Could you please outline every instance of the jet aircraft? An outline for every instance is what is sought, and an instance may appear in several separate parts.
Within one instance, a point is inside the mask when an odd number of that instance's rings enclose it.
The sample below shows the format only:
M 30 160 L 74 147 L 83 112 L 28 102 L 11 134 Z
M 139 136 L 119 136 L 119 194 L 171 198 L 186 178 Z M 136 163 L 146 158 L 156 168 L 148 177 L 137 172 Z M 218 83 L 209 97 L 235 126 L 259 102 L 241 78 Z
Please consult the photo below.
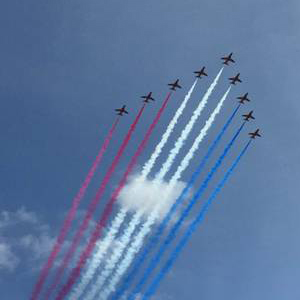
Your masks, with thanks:
M 118 112 L 117 115 L 123 116 L 124 113 L 128 114 L 128 111 L 124 108 L 126 108 L 126 105 L 123 105 L 122 108 L 116 109 L 114 110 Z
M 249 121 L 249 119 L 255 119 L 253 116 L 253 110 L 251 111 L 247 114 L 243 115 L 245 121 Z
M 236 63 L 235 62 L 232 58 L 233 53 L 228 54 L 230 55 L 220 58 L 225 61 L 223 63 L 223 64 L 228 65 L 230 64 L 228 62 Z
M 255 132 L 251 133 L 248 134 L 252 137 L 249 138 L 255 139 L 255 137 L 258 137 L 256 136 L 261 137 L 260 133 L 259 135 L 259 130 L 258 128 Z
M 194 74 L 198 74 L 196 76 L 196 78 L 203 78 L 200 76 L 208 76 L 205 72 L 205 67 L 204 67 L 199 71 L 195 71 Z
M 148 95 L 144 96 L 141 96 L 141 98 L 146 99 L 142 102 L 149 103 L 149 100 L 155 101 L 155 100 L 152 96 L 152 92 L 149 92 Z
M 240 75 L 240 74 L 239 72 L 236 76 L 232 77 L 231 77 L 228 79 L 232 82 L 229 84 L 231 84 L 235 85 L 237 81 L 238 82 L 242 82 L 239 77 Z
M 182 88 L 179 84 L 179 79 L 178 79 L 173 83 L 171 83 L 167 85 L 172 87 L 169 89 L 176 91 L 176 88 Z
M 246 101 L 250 102 L 250 99 L 248 97 L 248 93 L 247 93 L 242 96 L 236 98 L 240 100 L 239 102 L 238 100 L 239 103 L 244 104 L 244 101 Z

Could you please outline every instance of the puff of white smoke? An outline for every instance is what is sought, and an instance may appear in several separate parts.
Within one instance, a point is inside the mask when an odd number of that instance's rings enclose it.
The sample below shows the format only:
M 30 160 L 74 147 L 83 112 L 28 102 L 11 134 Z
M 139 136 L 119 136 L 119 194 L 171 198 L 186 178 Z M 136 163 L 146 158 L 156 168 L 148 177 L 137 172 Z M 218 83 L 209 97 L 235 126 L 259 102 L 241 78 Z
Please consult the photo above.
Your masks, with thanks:
M 129 182 L 123 189 L 119 196 L 119 204 L 124 208 L 130 211 L 135 212 L 141 212 L 147 217 L 153 211 L 154 207 L 159 207 L 159 219 L 162 219 L 169 210 L 174 202 L 178 197 L 182 191 L 185 186 L 185 183 L 181 181 L 177 181 L 176 185 L 172 185 L 172 189 L 169 188 L 169 183 L 161 180 L 160 181 L 153 179 L 145 179 L 140 175 L 136 174 L 130 178 Z

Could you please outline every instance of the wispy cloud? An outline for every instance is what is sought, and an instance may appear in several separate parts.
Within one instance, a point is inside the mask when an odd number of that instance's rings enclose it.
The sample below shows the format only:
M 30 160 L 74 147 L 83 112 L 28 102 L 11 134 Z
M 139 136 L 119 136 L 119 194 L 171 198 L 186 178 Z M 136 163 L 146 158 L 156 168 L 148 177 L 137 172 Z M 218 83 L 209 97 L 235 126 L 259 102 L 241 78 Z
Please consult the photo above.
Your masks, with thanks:
M 14 271 L 18 265 L 20 260 L 19 259 L 12 251 L 11 247 L 8 243 L 4 242 L 0 242 L 0 270 L 4 270 L 3 269 L 10 272 Z
M 32 262 L 33 260 L 36 262 L 44 258 L 45 254 L 48 253 L 50 245 L 53 243 L 53 238 L 50 234 L 50 229 L 48 225 L 39 220 L 38 216 L 35 213 L 28 210 L 23 206 L 15 211 L 10 211 L 4 210 L 0 212 L 0 270 L 5 271 L 12 272 L 23 262 Z
M 17 268 L 24 266 L 30 272 L 35 272 L 39 270 L 42 264 L 49 254 L 55 241 L 55 237 L 56 231 L 40 217 L 34 212 L 28 210 L 26 207 L 23 206 L 14 211 L 10 211 L 6 210 L 0 211 L 0 272 L 13 272 L 17 270 Z M 62 254 L 70 243 L 67 239 L 62 249 Z M 89 230 L 90 232 L 96 223 L 92 220 Z M 61 254 L 54 265 L 57 266 L 61 259 Z M 79 211 L 78 218 L 82 217 L 84 213 L 83 211 Z M 87 242 L 84 238 L 83 243 Z M 75 223 L 79 221 L 76 219 Z
M 36 224 L 38 223 L 38 219 L 35 213 L 27 211 L 25 207 L 20 207 L 17 211 L 13 212 L 10 212 L 5 210 L 0 212 L 0 229 L 18 224 L 19 223 Z

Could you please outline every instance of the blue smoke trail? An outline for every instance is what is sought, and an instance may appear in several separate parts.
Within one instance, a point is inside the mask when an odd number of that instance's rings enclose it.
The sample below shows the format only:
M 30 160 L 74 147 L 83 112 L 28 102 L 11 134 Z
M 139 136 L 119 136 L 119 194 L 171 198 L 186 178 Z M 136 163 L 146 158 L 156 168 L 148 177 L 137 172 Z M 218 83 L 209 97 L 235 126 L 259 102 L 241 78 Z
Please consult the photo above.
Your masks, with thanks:
M 245 124 L 245 121 L 240 127 L 224 150 L 220 157 L 218 159 L 205 179 L 202 183 L 199 189 L 190 201 L 188 205 L 181 215 L 179 219 L 173 226 L 170 232 L 164 242 L 161 246 L 156 256 L 150 261 L 149 265 L 141 279 L 136 286 L 134 290 L 130 295 L 128 299 L 134 299 L 136 294 L 140 292 L 143 286 L 149 277 L 151 273 L 159 262 L 162 257 L 168 246 L 173 240 L 176 236 L 177 231 L 179 230 L 183 222 L 186 218 L 191 210 L 198 200 L 202 195 L 206 188 L 207 188 L 208 184 L 218 169 L 232 146 L 239 135 Z
M 184 189 L 181 194 L 174 203 L 168 213 L 163 220 L 157 230 L 154 236 L 150 240 L 147 245 L 143 253 L 140 254 L 132 269 L 129 273 L 124 280 L 122 285 L 117 292 L 112 298 L 112 300 L 118 300 L 128 288 L 134 277 L 144 261 L 158 241 L 161 235 L 174 214 L 178 206 L 182 203 L 197 179 L 207 162 L 214 150 L 217 146 L 239 109 L 241 105 L 238 105 L 223 127 L 221 131 L 216 138 L 210 147 L 207 153 L 199 165 Z
M 168 246 L 173 240 L 176 236 L 177 231 L 179 230 L 182 224 L 197 201 L 202 195 L 216 171 L 217 171 L 227 154 L 230 149 L 239 135 L 245 124 L 245 121 L 240 127 L 219 158 L 205 179 L 202 183 L 199 189 L 192 199 L 187 207 L 183 212 L 179 219 L 172 228 L 166 239 L 160 248 L 157 254 L 151 261 L 143 276 L 136 286 L 134 290 L 130 295 L 128 299 L 134 299 L 135 294 L 139 293 L 143 285 L 144 285 L 151 273 L 159 262 L 161 258 L 166 250 Z
M 184 247 L 187 243 L 191 236 L 204 219 L 205 215 L 213 201 L 224 186 L 230 176 L 236 167 L 248 148 L 251 142 L 251 139 L 246 145 L 225 175 L 209 198 L 200 211 L 198 215 L 191 224 L 186 231 L 184 235 L 177 245 L 175 249 L 170 256 L 169 260 L 165 264 L 159 273 L 154 279 L 144 295 L 143 300 L 149 299 L 155 292 L 159 284 L 164 277 L 173 265 L 178 256 L 181 252 Z

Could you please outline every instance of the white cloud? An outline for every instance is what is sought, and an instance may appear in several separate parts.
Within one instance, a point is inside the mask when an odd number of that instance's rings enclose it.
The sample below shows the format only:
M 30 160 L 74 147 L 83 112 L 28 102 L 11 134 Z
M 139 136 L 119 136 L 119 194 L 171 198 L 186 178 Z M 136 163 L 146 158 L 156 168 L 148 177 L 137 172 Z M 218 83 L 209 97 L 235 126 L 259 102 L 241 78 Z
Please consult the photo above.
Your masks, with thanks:
M 39 271 L 39 270 L 47 258 L 56 240 L 56 236 L 59 232 L 41 220 L 36 213 L 30 211 L 23 206 L 15 211 L 0 211 L 0 272 L 8 271 L 10 272 L 16 270 L 17 267 L 26 267 L 27 270 L 34 271 Z M 55 267 L 60 264 L 62 257 L 66 250 L 70 245 L 70 241 L 79 222 L 87 212 L 83 210 L 79 210 L 75 219 L 73 228 L 66 239 L 54 265 Z M 90 233 L 94 228 L 96 223 L 93 219 L 88 226 L 87 233 L 82 240 L 77 250 L 70 266 L 73 267 L 78 258 L 81 251 L 86 244 Z
M 54 238 L 50 236 L 49 232 L 50 232 L 49 226 L 41 222 L 35 213 L 28 211 L 24 206 L 14 211 L 4 211 L 0 212 L 0 270 L 5 271 L 13 271 L 22 263 L 27 263 L 36 267 L 38 266 L 37 262 L 44 260 L 48 254 L 54 242 Z M 34 260 L 35 264 L 31 264 Z
M 27 211 L 25 207 L 21 207 L 21 208 L 16 211 L 17 212 L 12 212 L 4 211 L 0 212 L 0 229 L 2 229 L 6 227 L 15 225 L 19 223 L 36 224 L 38 223 L 38 219 L 35 213 Z
M 25 235 L 20 238 L 18 245 L 22 248 L 31 252 L 32 254 L 32 259 L 36 260 L 44 257 L 49 254 L 49 252 L 52 247 L 54 243 L 54 238 L 49 236 L 47 233 L 43 233 L 45 234 L 40 234 L 36 235 L 30 234 Z
M 122 206 L 131 211 L 143 211 L 146 215 L 150 214 L 155 206 L 160 205 L 159 215 L 162 219 L 174 202 L 178 197 L 182 191 L 185 186 L 185 182 L 179 181 L 171 188 L 167 182 L 151 180 L 147 179 L 143 180 L 140 176 L 135 176 L 130 179 L 128 184 L 124 187 L 120 194 L 119 198 L 119 202 Z
M 3 269 L 10 271 L 10 272 L 15 270 L 15 269 L 19 263 L 19 260 L 17 256 L 12 252 L 11 247 L 9 244 L 2 242 L 0 244 L 0 270 Z
M 37 224 L 38 222 L 39 224 L 38 219 L 35 213 L 27 211 L 25 207 L 21 207 L 20 209 L 16 211 L 15 216 L 19 223 L 20 222 L 24 222 L 32 224 Z

